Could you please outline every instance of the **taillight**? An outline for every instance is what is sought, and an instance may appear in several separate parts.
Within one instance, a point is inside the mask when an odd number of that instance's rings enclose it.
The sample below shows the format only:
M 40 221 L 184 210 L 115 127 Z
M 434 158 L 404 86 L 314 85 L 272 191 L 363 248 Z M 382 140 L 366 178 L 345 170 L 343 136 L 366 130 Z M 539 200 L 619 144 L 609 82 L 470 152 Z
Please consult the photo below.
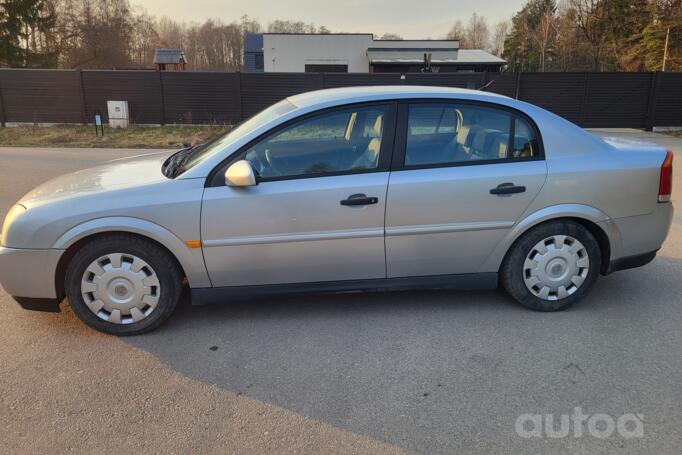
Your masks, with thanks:
M 673 152 L 668 149 L 666 157 L 661 167 L 658 198 L 658 202 L 669 202 L 671 199 L 672 189 L 673 165 Z

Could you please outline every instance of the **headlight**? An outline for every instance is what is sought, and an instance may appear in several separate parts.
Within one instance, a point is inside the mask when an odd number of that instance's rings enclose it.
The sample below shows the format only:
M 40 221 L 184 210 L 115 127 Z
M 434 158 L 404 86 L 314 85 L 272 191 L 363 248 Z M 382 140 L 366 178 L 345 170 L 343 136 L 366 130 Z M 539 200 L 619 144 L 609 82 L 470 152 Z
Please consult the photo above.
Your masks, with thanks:
M 21 214 L 27 210 L 23 205 L 15 204 L 9 211 L 6 216 L 3 224 L 1 233 L 0 242 L 3 246 L 5 245 L 9 229 L 13 221 Z

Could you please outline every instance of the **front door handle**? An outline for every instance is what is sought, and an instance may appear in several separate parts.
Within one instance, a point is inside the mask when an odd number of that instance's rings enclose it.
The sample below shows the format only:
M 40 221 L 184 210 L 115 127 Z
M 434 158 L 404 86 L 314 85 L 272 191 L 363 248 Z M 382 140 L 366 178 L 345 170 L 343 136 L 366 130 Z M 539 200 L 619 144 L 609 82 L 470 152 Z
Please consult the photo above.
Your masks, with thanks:
M 517 193 L 521 193 L 526 191 L 526 186 L 517 186 L 512 183 L 503 183 L 494 188 L 490 190 L 490 194 L 497 195 L 513 194 Z
M 350 196 L 346 199 L 340 201 L 340 204 L 346 206 L 354 206 L 363 205 L 378 204 L 378 197 L 368 197 L 364 194 L 360 193 L 358 194 L 354 194 Z

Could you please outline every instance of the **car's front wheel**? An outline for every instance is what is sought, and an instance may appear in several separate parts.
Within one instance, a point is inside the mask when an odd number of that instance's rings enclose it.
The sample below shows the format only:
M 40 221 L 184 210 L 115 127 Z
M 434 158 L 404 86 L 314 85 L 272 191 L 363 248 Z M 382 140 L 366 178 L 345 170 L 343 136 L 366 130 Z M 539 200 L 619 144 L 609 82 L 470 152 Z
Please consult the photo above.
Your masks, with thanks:
M 72 309 L 81 320 L 94 329 L 116 335 L 134 335 L 150 331 L 162 324 L 173 312 L 179 300 L 182 289 L 182 273 L 174 258 L 164 249 L 148 239 L 125 234 L 108 234 L 99 237 L 88 243 L 75 253 L 67 269 L 65 279 L 65 290 Z
M 584 297 L 598 277 L 601 265 L 601 255 L 599 245 L 592 233 L 580 224 L 575 222 L 566 220 L 545 223 L 530 230 L 515 242 L 503 262 L 500 272 L 500 281 L 505 290 L 521 304 L 534 310 L 543 311 L 555 311 L 563 309 Z

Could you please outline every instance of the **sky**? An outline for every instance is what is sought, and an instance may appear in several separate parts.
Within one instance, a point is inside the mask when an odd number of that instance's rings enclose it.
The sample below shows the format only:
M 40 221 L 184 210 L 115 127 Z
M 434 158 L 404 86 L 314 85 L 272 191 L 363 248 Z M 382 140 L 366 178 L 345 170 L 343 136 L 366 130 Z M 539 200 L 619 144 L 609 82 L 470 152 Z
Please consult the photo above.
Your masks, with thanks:
M 378 34 L 395 33 L 407 39 L 442 38 L 458 18 L 466 23 L 473 12 L 485 17 L 492 28 L 496 22 L 509 18 L 520 9 L 525 0 L 343 0 L 209 0 L 131 0 L 132 5 L 138 5 L 156 17 L 167 16 L 178 21 L 201 22 L 208 18 L 219 18 L 226 22 L 237 20 L 244 14 L 256 19 L 263 25 L 275 19 L 286 19 L 313 23 L 317 26 L 323 25 L 335 32 L 362 32 Z

